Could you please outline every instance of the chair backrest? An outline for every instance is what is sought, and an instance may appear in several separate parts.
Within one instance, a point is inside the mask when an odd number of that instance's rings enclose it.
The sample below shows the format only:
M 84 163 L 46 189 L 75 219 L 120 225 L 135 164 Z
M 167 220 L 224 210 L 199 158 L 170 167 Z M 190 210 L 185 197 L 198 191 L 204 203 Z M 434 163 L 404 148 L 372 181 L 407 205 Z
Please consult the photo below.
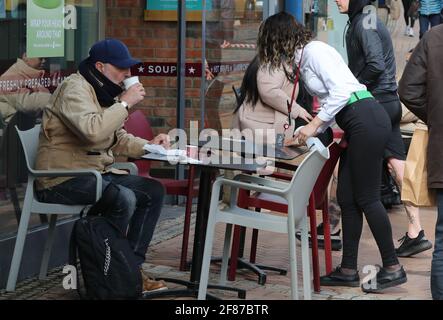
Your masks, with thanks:
M 37 125 L 32 128 L 26 131 L 22 131 L 15 126 L 22 145 L 26 161 L 28 172 L 32 172 L 34 169 L 37 152 L 39 144 L 39 136 L 41 125 Z
M 236 101 L 236 107 L 240 106 L 240 102 L 241 94 L 240 89 L 236 88 L 233 84 L 232 87 L 232 89 L 234 93 Z
M 152 140 L 154 136 L 151 126 L 149 122 L 146 118 L 142 111 L 136 110 L 130 114 L 124 125 L 125 130 L 129 133 L 135 136 L 143 138 L 147 140 Z M 150 167 L 150 161 L 142 160 L 135 160 L 134 162 L 137 166 L 139 172 L 137 173 L 141 176 L 145 176 L 149 175 Z
M 129 133 L 135 136 L 143 138 L 149 140 L 153 140 L 154 136 L 151 126 L 149 122 L 146 118 L 142 111 L 136 110 L 130 114 L 124 125 L 125 130 Z
M 16 130 L 16 126 L 21 130 L 27 130 L 33 128 L 35 125 L 36 118 L 34 116 L 18 111 L 12 117 L 6 125 L 3 131 L 3 143 L 0 156 L 2 159 L 4 172 L 6 177 L 6 185 L 10 188 L 14 188 L 19 183 L 25 183 L 28 179 L 28 171 L 22 145 Z
M 294 210 L 288 210 L 288 218 L 298 224 L 301 219 L 306 216 L 306 209 L 309 198 L 319 175 L 324 165 L 329 158 L 329 149 L 323 146 L 320 141 L 320 143 L 313 146 L 311 151 L 302 162 L 295 172 L 288 189 L 286 193 L 287 195 L 288 204 L 293 206 Z M 318 139 L 316 138 L 308 138 L 311 139 Z
M 331 178 L 339 158 L 341 154 L 344 149 L 344 147 L 334 141 L 329 147 L 329 151 L 330 155 L 329 158 L 324 165 L 318 177 L 313 190 L 315 201 L 317 205 L 321 204 L 327 192 L 327 189 Z

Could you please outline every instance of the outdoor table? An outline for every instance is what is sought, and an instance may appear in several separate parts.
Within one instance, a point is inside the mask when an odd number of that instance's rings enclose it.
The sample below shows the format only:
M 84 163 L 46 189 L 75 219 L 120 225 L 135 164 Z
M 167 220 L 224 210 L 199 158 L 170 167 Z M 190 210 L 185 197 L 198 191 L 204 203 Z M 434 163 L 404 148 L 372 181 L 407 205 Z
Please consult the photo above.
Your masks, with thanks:
M 242 157 L 236 161 L 242 163 L 207 163 L 186 158 L 174 157 L 150 153 L 143 156 L 143 159 L 154 161 L 171 162 L 171 160 L 180 164 L 190 164 L 199 166 L 201 171 L 199 187 L 199 191 L 192 257 L 190 280 L 188 281 L 166 278 L 161 278 L 163 280 L 184 285 L 187 289 L 171 289 L 144 293 L 144 298 L 152 298 L 170 296 L 196 297 L 198 293 L 198 289 L 202 263 L 207 223 L 209 212 L 211 193 L 211 179 L 213 175 L 218 169 L 237 170 L 244 172 L 257 172 L 260 168 L 264 168 L 266 164 L 249 163 L 251 159 Z M 243 155 L 254 156 L 254 150 L 260 150 L 259 156 L 265 157 L 270 155 L 277 160 L 291 160 L 307 152 L 307 148 L 302 147 L 298 148 L 291 148 L 285 147 L 281 148 L 277 148 L 269 146 L 264 148 L 260 146 L 256 149 L 254 145 L 252 154 L 244 151 Z M 208 288 L 234 291 L 238 293 L 239 298 L 246 298 L 246 291 L 242 289 L 225 286 L 215 285 L 209 285 Z M 200 141 L 199 146 L 199 151 L 202 149 L 203 145 Z M 216 298 L 214 295 L 208 294 L 208 298 Z M 221 147 L 222 152 L 230 151 Z M 232 150 L 232 146 L 228 148 Z

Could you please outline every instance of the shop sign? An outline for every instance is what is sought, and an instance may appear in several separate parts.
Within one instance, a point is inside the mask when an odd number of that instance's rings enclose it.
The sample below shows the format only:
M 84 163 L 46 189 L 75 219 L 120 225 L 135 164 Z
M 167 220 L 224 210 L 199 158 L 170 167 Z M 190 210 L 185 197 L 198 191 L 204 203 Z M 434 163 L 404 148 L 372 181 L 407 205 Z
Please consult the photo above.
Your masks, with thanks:
M 139 76 L 163 76 L 177 77 L 177 63 L 171 63 L 145 62 L 133 67 L 131 71 L 131 74 Z M 209 63 L 206 72 L 210 71 L 213 75 L 224 74 L 229 74 L 235 72 L 244 72 L 249 64 L 249 61 L 234 61 L 236 62 L 224 63 Z M 201 63 L 186 63 L 185 68 L 185 77 L 201 77 L 202 73 L 202 67 Z
M 158 21 L 177 21 L 177 14 L 178 0 L 146 0 L 146 5 L 144 15 L 145 20 Z M 203 0 L 186 0 L 186 17 L 187 21 L 201 21 L 203 6 Z M 208 12 L 207 19 L 211 20 L 215 19 L 213 9 L 212 0 L 206 0 L 206 11 Z
M 147 10 L 164 10 L 168 11 L 171 10 L 176 11 L 178 5 L 177 0 L 147 0 L 146 9 Z M 203 6 L 203 0 L 186 0 L 186 10 L 193 11 L 198 10 L 202 10 Z M 206 9 L 211 11 L 212 7 L 212 1 L 208 0 L 206 2 Z
M 64 57 L 64 0 L 27 0 L 27 23 L 26 27 L 27 31 L 27 57 Z

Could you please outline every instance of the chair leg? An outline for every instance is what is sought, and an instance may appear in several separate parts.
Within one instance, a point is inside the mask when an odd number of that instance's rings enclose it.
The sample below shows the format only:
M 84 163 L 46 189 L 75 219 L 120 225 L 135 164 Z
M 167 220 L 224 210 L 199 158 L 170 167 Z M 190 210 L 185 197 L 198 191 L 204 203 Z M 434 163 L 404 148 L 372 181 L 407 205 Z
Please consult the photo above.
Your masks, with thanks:
M 297 260 L 297 250 L 296 245 L 295 228 L 294 224 L 290 221 L 288 221 L 288 235 L 289 251 L 289 255 L 291 275 L 291 299 L 295 300 L 299 300 L 298 287 L 298 283 Z M 302 250 L 303 248 L 303 241 L 302 243 Z M 292 210 L 289 207 L 288 210 Z
M 187 194 L 187 199 L 185 212 L 184 223 L 182 242 L 182 245 L 180 263 L 180 268 L 179 266 L 180 271 L 186 271 L 188 267 L 187 261 L 188 251 L 189 242 L 189 238 L 191 219 L 192 202 L 193 198 L 192 195 Z
M 33 188 L 29 186 L 29 182 L 28 184 L 24 204 L 21 216 L 15 244 L 14 250 L 7 282 L 6 291 L 10 292 L 15 291 L 16 285 L 17 280 L 22 258 L 24 246 L 26 238 L 31 212 L 32 198 Z
M 238 259 L 240 251 L 241 235 L 241 229 L 239 226 L 235 226 L 234 231 L 231 250 L 231 254 L 230 261 L 228 277 L 229 281 L 235 281 L 237 267 L 238 265 Z M 238 207 L 246 209 L 248 207 L 247 202 L 250 192 L 246 190 L 240 188 L 238 195 Z
M 9 191 L 13 205 L 16 218 L 17 222 L 20 223 L 21 211 L 19 202 L 16 189 L 15 187 L 8 187 Z
M 319 259 L 319 252 L 318 247 L 317 230 L 316 215 L 315 204 L 315 200 L 313 194 L 310 195 L 309 202 L 308 211 L 310 223 L 311 238 L 312 250 L 312 261 L 314 289 L 315 292 L 320 292 L 320 282 Z
M 222 256 L 222 261 L 220 279 L 220 285 L 225 285 L 227 277 L 228 266 L 229 258 L 229 252 L 231 240 L 232 228 L 232 224 L 227 224 L 226 226 L 224 244 Z
M 48 229 L 48 234 L 44 249 L 41 265 L 40 270 L 39 279 L 42 280 L 46 279 L 49 263 L 51 252 L 52 246 L 53 246 L 57 216 L 58 215 L 54 214 L 50 216 L 50 221 Z
M 198 299 L 203 301 L 206 297 L 209 275 L 209 271 L 211 260 L 213 241 L 215 235 L 216 217 L 216 213 L 218 209 L 218 199 L 220 192 L 220 184 L 215 183 L 213 188 L 211 198 L 209 214 L 206 231 L 205 242 L 202 263 L 198 294 Z
M 231 281 L 235 281 L 237 267 L 240 247 L 240 241 L 241 227 L 236 225 L 234 228 L 234 232 L 233 236 L 231 252 L 230 257 L 230 263 L 228 276 L 228 280 Z
M 326 274 L 328 274 L 332 271 L 332 267 L 331 238 L 328 207 L 328 200 L 327 196 L 326 196 L 322 206 L 322 213 L 324 237 L 325 264 Z
M 302 227 L 301 234 L 302 242 L 301 246 L 302 256 L 302 272 L 303 284 L 304 296 L 304 300 L 312 300 L 311 291 L 310 266 L 309 265 L 309 241 L 307 227 L 307 222 L 305 217 L 301 222 Z M 312 232 L 311 235 L 312 237 Z
M 194 188 L 195 166 L 191 165 L 189 166 L 188 179 L 186 201 L 186 205 L 184 221 L 184 225 L 182 242 L 182 246 L 180 262 L 179 271 L 186 271 L 188 268 L 187 257 L 189 242 L 189 238 L 191 218 L 192 203 L 193 199 Z

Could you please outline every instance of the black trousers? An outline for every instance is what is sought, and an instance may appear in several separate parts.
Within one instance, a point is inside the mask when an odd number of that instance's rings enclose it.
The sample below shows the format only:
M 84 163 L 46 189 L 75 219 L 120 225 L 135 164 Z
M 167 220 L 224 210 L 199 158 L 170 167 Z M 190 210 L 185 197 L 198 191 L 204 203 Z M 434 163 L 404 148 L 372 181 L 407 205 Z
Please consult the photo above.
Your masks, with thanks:
M 408 13 L 412 0 L 402 0 L 404 11 L 404 18 L 406 25 L 411 27 L 412 28 L 413 28 L 415 23 L 415 19 L 409 17 Z
M 134 251 L 138 264 L 141 265 L 145 260 L 146 252 L 152 238 L 161 211 L 165 191 L 161 183 L 155 180 L 138 176 L 130 175 L 120 175 L 109 173 L 102 175 L 102 189 L 104 190 L 110 182 L 116 183 L 120 191 L 116 199 L 109 216 L 113 223 L 119 227 L 126 234 L 130 244 Z M 96 181 L 94 177 L 85 176 L 71 179 L 53 187 L 39 191 L 37 193 L 41 201 L 51 203 L 70 204 L 90 204 L 95 202 L 95 191 Z
M 342 211 L 343 243 L 343 254 L 341 266 L 345 268 L 357 269 L 358 248 L 362 230 L 364 213 L 368 224 L 375 239 L 380 252 L 384 267 L 398 264 L 393 241 L 391 225 L 385 209 L 380 200 L 380 191 L 382 162 L 385 147 L 391 132 L 391 121 L 383 107 L 373 99 L 362 99 L 342 109 L 336 116 L 337 123 L 345 132 L 345 136 L 348 142 L 348 146 L 341 156 L 340 161 L 337 191 L 337 199 Z

